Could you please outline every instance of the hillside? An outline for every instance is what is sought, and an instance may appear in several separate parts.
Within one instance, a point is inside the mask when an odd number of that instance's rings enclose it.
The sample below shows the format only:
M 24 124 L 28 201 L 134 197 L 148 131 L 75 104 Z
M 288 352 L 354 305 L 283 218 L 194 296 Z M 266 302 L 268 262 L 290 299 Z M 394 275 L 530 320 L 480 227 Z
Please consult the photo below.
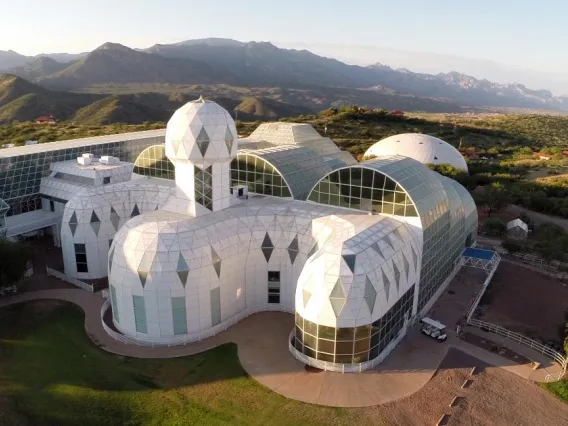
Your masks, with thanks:
M 13 68 L 11 72 L 14 74 L 27 80 L 35 80 L 58 72 L 68 67 L 70 64 L 59 62 L 47 56 L 41 56 L 43 57 L 38 57 L 28 62 L 22 66 Z
M 10 72 L 29 78 L 47 88 L 63 90 L 90 91 L 117 94 L 122 90 L 135 90 L 144 85 L 146 91 L 162 91 L 168 85 L 173 93 L 192 85 L 227 85 L 235 87 L 293 90 L 297 92 L 350 90 L 355 104 L 377 107 L 379 96 L 390 95 L 399 99 L 403 105 L 408 100 L 400 97 L 410 97 L 422 99 L 423 111 L 448 111 L 441 108 L 441 104 L 463 106 L 470 108 L 521 108 L 568 111 L 568 100 L 563 97 L 556 97 L 548 90 L 532 90 L 521 84 L 500 84 L 454 72 L 436 75 L 412 72 L 406 69 L 393 69 L 380 63 L 366 67 L 349 65 L 334 59 L 322 57 L 305 50 L 281 49 L 268 42 L 252 42 L 244 43 L 227 39 L 202 39 L 170 44 L 158 44 L 146 49 L 132 49 L 116 43 L 106 43 L 88 54 L 75 56 L 76 60 L 60 69 L 52 61 L 48 65 L 20 64 L 25 57 L 16 57 L 14 53 L 0 52 L 0 70 L 17 61 L 19 65 Z M 320 109 L 328 107 L 328 103 L 320 105 Z M 343 100 L 334 98 L 331 103 Z M 399 105 L 394 108 L 405 108 Z
M 137 51 L 115 43 L 106 43 L 62 70 L 53 74 L 41 77 L 37 81 L 46 87 L 68 90 L 82 88 L 100 84 L 157 83 L 183 84 L 188 82 L 199 83 L 211 83 L 220 82 L 225 76 L 205 64 L 189 59 L 168 58 Z
M 137 124 L 147 122 L 162 122 L 167 120 L 175 110 L 188 101 L 198 98 L 204 92 L 182 93 L 143 93 L 114 95 L 90 94 L 50 91 L 16 76 L 8 75 L 0 75 L 0 123 L 7 123 L 13 121 L 30 121 L 41 115 L 52 115 L 61 121 L 69 121 L 79 124 L 96 125 L 118 123 Z M 207 96 L 230 111 L 238 108 L 241 120 L 253 120 L 298 115 L 314 112 L 310 108 L 293 105 L 273 99 L 252 98 L 235 95 L 235 97 L 220 94 L 216 96 Z

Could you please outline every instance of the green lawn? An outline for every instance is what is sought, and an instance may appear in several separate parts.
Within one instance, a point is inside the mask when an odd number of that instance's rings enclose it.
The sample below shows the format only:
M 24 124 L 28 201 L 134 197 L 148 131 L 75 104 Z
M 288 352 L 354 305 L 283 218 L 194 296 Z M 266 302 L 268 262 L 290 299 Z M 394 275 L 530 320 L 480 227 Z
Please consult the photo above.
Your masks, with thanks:
M 565 402 L 568 403 L 568 378 L 567 377 L 557 382 L 547 383 L 542 386 Z
M 93 345 L 86 335 L 83 326 L 83 313 L 73 306 L 67 305 L 48 312 L 38 313 L 38 303 L 0 310 L 0 424 L 5 425 L 203 425 L 287 425 L 354 424 L 358 419 L 366 423 L 370 420 L 363 411 L 322 407 L 289 400 L 267 389 L 249 377 L 238 362 L 236 345 L 228 344 L 199 355 L 167 360 L 145 360 L 119 357 L 107 353 Z

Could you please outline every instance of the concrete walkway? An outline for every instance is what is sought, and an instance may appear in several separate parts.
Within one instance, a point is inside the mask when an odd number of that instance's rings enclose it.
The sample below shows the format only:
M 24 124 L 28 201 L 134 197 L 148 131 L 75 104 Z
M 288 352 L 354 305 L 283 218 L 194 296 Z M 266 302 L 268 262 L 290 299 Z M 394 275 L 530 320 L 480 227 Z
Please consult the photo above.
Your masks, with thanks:
M 0 301 L 0 308 L 27 301 L 51 299 L 69 301 L 79 306 L 85 311 L 85 329 L 90 339 L 105 351 L 124 356 L 142 358 L 168 358 L 192 355 L 208 350 L 225 343 L 232 342 L 238 344 L 238 355 L 242 366 L 249 375 L 268 388 L 286 397 L 305 402 L 328 406 L 355 407 L 373 406 L 403 398 L 416 392 L 431 379 L 451 346 L 462 350 L 490 364 L 502 367 L 525 378 L 531 378 L 528 367 L 515 365 L 504 358 L 461 341 L 451 334 L 445 343 L 440 343 L 422 335 L 416 327 L 410 330 L 399 346 L 376 369 L 361 373 L 345 374 L 321 371 L 309 372 L 302 363 L 295 359 L 289 352 L 287 339 L 294 325 L 294 315 L 275 312 L 267 312 L 253 315 L 243 320 L 229 329 L 203 341 L 183 346 L 154 348 L 129 345 L 117 341 L 107 334 L 101 324 L 100 310 L 105 300 L 99 292 L 94 294 L 78 289 L 54 289 L 19 294 Z

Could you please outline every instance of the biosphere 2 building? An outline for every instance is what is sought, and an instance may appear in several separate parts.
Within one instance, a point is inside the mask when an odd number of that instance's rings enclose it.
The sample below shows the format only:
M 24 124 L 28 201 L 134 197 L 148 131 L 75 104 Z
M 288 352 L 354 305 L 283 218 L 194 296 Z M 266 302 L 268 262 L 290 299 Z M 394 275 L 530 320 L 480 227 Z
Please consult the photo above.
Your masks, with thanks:
M 231 115 L 216 103 L 198 99 L 179 108 L 168 122 L 164 146 L 150 147 L 152 154 L 143 152 L 133 168 L 132 180 L 124 181 L 125 164 L 97 166 L 109 176 L 110 184 L 86 188 L 73 196 L 65 205 L 61 227 L 61 238 L 67 274 L 78 278 L 95 278 L 108 275 L 113 323 L 126 341 L 146 345 L 180 345 L 214 335 L 242 317 L 261 311 L 272 310 L 294 313 L 296 326 L 290 333 L 289 350 L 304 363 L 339 371 L 360 371 L 376 365 L 400 342 L 410 324 L 436 301 L 458 269 L 461 252 L 474 241 L 477 227 L 476 208 L 468 192 L 455 181 L 445 178 L 414 159 L 401 156 L 380 156 L 360 164 L 307 124 L 281 123 L 263 124 L 247 139 L 239 140 Z

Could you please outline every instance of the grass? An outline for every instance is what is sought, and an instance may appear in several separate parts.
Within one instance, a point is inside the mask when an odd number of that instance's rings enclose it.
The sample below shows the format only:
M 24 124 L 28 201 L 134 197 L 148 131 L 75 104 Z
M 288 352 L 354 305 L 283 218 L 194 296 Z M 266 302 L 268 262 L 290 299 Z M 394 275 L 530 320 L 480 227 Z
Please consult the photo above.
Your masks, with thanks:
M 227 344 L 198 355 L 165 360 L 124 358 L 107 353 L 93 345 L 86 335 L 83 326 L 84 314 L 72 305 L 64 305 L 48 313 L 38 314 L 39 303 L 44 305 L 56 302 L 37 302 L 0 310 L 0 386 L 0 424 L 31 425 L 240 425 L 332 425 L 351 424 L 361 411 L 316 406 L 287 399 L 267 389 L 248 376 L 239 363 L 235 344 Z M 2 406 L 2 396 L 8 396 L 9 411 Z
M 552 393 L 565 402 L 568 403 L 568 378 L 565 378 L 557 382 L 547 383 L 543 384 L 543 387 Z

